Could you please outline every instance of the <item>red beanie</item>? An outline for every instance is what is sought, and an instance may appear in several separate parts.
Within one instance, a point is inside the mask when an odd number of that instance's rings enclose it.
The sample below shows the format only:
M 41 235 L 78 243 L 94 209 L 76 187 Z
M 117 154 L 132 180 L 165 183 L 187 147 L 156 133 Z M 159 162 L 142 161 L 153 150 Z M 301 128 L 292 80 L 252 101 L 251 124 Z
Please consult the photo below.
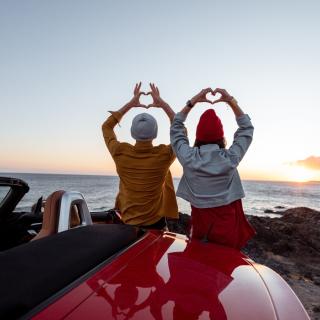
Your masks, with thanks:
M 196 131 L 196 139 L 200 141 L 207 142 L 213 142 L 217 140 L 222 139 L 224 136 L 223 126 L 219 117 L 218 117 L 213 109 L 208 109 L 201 115 Z

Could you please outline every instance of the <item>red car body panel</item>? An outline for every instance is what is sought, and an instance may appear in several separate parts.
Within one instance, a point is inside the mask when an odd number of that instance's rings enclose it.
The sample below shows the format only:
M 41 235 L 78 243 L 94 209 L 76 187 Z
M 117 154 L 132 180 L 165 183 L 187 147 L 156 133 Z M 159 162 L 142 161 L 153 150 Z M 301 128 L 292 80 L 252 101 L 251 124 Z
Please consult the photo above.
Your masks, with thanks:
M 155 231 L 150 231 L 144 237 L 106 265 L 84 282 L 38 313 L 32 319 L 178 319 L 183 320 L 192 319 L 271 320 L 276 319 L 301 320 L 309 318 L 300 302 L 293 292 L 283 279 L 269 268 L 256 264 L 238 251 L 233 249 L 199 241 L 189 241 L 183 236 Z

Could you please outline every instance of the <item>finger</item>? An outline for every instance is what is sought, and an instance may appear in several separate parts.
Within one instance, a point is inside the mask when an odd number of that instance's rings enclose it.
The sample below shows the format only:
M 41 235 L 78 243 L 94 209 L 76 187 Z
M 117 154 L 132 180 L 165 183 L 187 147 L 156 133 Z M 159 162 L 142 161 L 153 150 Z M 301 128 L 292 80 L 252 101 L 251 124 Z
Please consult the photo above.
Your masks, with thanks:
M 157 95 L 158 94 L 157 89 L 157 88 L 153 82 L 152 86 L 153 90 L 152 91 L 153 95 Z
M 153 83 L 153 93 L 156 94 L 158 93 L 156 85 Z
M 147 106 L 144 104 L 139 104 L 138 107 L 146 108 L 147 110 Z
M 211 103 L 214 104 L 221 102 L 224 102 L 224 99 L 219 99 L 214 101 Z
M 148 84 L 150 85 L 151 91 L 149 92 L 152 97 L 154 96 L 154 88 L 152 83 Z
M 213 91 L 210 87 L 210 91 L 209 92 L 213 95 L 215 95 L 214 89 Z
M 202 96 L 207 96 L 205 95 L 209 92 L 210 88 L 205 88 L 207 89 L 202 89 L 198 95 L 199 96 L 204 97 Z
M 222 95 L 226 97 L 230 96 L 229 95 L 228 92 L 224 89 L 222 89 Z
M 222 94 L 223 93 L 223 89 L 219 88 L 216 88 L 213 92 L 214 96 L 217 92 L 218 93 Z
M 206 96 L 210 93 L 210 94 L 215 95 L 212 89 L 211 88 L 207 88 L 205 89 L 204 90 L 204 96 L 206 100 L 211 102 L 212 101 L 208 100 Z
M 205 102 L 212 104 L 213 104 L 213 101 L 209 100 L 210 99 L 205 99 Z
M 147 106 L 148 108 L 155 107 L 155 105 L 151 103 L 152 104 L 150 104 Z
M 155 87 L 156 89 L 157 94 L 160 96 L 160 93 L 158 87 Z

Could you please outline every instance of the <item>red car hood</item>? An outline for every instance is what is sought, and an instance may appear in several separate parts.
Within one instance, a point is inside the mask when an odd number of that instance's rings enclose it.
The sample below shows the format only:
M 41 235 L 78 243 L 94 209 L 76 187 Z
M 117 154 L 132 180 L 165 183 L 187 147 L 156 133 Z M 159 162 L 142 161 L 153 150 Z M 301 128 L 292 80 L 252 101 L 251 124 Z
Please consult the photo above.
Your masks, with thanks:
M 300 302 L 282 278 L 267 267 L 256 264 L 238 251 L 233 249 L 199 241 L 188 241 L 185 237 L 169 233 L 149 232 L 140 241 L 132 246 L 90 278 L 39 313 L 34 319 L 50 318 L 55 319 L 185 319 L 243 319 L 247 320 L 298 319 L 309 319 Z

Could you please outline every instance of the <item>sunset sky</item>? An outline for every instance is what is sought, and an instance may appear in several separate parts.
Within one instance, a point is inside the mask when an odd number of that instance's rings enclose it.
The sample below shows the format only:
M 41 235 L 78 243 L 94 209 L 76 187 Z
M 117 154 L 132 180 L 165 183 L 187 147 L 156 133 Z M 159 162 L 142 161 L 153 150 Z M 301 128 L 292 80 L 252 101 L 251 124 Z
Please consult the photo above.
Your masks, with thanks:
M 283 180 L 297 181 L 320 180 L 320 1 L 186 1 L 149 1 L 15 0 L 1 0 L 0 6 L 0 172 L 26 172 L 104 174 L 116 174 L 113 162 L 105 147 L 100 126 L 108 115 L 108 110 L 116 110 L 130 100 L 135 82 L 143 81 L 143 90 L 148 91 L 148 82 L 154 82 L 159 88 L 162 96 L 176 112 L 194 95 L 206 87 L 225 88 L 238 100 L 239 104 L 250 116 L 255 127 L 254 140 L 239 169 L 243 179 Z M 222 120 L 229 146 L 237 126 L 231 110 L 224 104 L 216 104 L 215 109 Z M 169 121 L 162 110 L 148 109 L 159 121 L 159 134 L 154 144 L 169 143 Z M 129 112 L 116 130 L 119 140 L 131 142 L 130 127 L 133 116 L 146 109 L 136 109 Z M 193 144 L 198 118 L 210 105 L 203 104 L 192 109 L 186 122 L 190 139 Z M 171 168 L 175 176 L 181 176 L 181 166 L 176 161 Z M 150 97 L 144 97 L 142 102 L 151 103 Z

